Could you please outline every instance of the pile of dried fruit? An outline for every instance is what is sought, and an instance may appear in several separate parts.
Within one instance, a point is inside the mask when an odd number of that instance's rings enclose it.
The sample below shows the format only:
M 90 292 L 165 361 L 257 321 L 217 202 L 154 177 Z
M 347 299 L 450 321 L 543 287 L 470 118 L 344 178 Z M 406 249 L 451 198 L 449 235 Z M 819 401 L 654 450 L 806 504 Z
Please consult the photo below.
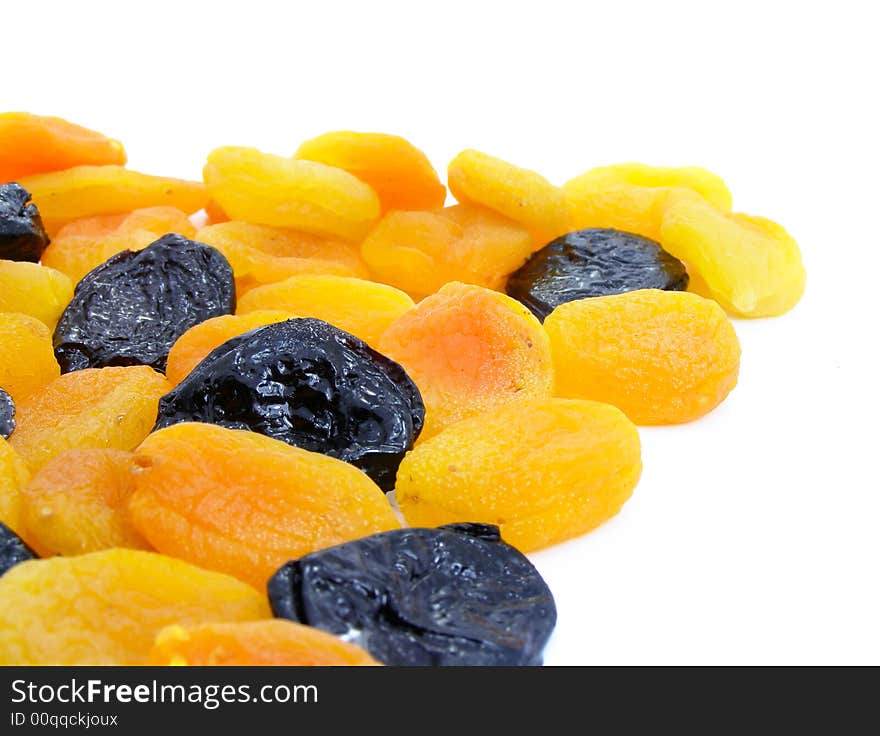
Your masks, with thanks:
M 721 403 L 736 384 L 741 350 L 729 317 L 777 316 L 798 302 L 806 280 L 796 242 L 770 220 L 731 212 L 731 195 L 720 178 L 702 169 L 625 164 L 593 169 L 558 188 L 537 174 L 476 151 L 463 151 L 449 164 L 448 185 L 459 204 L 445 208 L 446 189 L 423 153 L 395 135 L 337 132 L 305 142 L 291 158 L 228 146 L 209 153 L 202 183 L 132 172 L 120 143 L 57 118 L 9 112 L 0 116 L 0 553 L 0 664 L 538 664 L 557 617 L 551 592 L 523 553 L 583 534 L 618 513 L 642 472 L 637 424 L 671 424 L 695 420 Z

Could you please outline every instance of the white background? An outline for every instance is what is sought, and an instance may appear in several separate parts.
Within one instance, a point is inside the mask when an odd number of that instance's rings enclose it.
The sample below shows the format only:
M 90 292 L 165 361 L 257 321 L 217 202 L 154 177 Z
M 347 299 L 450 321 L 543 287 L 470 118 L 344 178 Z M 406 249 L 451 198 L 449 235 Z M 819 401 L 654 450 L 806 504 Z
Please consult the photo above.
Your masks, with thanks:
M 878 449 L 878 206 L 880 202 L 877 104 L 880 57 L 870 2 L 638 2 L 420 3 L 248 2 L 52 3 L 32 1 L 4 10 L 2 108 L 60 115 L 120 138 L 135 169 L 198 179 L 205 156 L 215 145 L 240 144 L 289 155 L 302 140 L 334 128 L 402 133 L 428 153 L 441 173 L 455 152 L 472 146 L 542 172 L 557 184 L 595 165 L 625 161 L 709 167 L 727 179 L 738 210 L 777 219 L 800 241 L 808 271 L 807 296 L 784 318 L 735 323 L 743 346 L 741 382 L 725 404 L 707 418 L 686 426 L 643 430 L 644 473 L 636 492 L 619 516 L 588 536 L 533 556 L 557 596 L 560 623 L 546 654 L 546 664 L 880 664 Z

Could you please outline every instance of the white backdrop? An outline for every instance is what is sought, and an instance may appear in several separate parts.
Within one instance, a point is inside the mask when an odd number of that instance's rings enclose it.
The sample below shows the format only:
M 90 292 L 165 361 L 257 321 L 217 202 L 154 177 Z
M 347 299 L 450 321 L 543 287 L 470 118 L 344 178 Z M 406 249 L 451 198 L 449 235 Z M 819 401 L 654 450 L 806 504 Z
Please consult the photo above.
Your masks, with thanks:
M 800 241 L 808 271 L 807 296 L 784 318 L 735 323 L 743 345 L 741 383 L 723 406 L 696 424 L 642 430 L 645 474 L 620 516 L 585 537 L 532 556 L 558 597 L 559 625 L 546 654 L 546 664 L 880 664 L 879 521 L 877 469 L 878 213 L 880 160 L 877 74 L 880 62 L 870 2 L 530 2 L 250 2 L 51 3 L 34 0 L 4 13 L 2 108 L 60 115 L 123 140 L 133 169 L 198 179 L 206 153 L 219 144 L 241 144 L 290 155 L 302 140 L 334 128 L 401 133 L 426 151 L 442 174 L 454 153 L 471 146 L 540 171 L 558 184 L 595 165 L 625 161 L 709 167 L 727 179 L 738 210 L 777 219 Z

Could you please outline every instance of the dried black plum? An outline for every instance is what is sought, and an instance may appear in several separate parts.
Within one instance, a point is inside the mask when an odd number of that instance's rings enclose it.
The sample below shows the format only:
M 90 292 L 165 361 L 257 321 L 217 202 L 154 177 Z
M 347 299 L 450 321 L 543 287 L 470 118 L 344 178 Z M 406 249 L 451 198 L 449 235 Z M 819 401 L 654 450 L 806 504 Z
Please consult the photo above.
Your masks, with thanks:
M 231 339 L 210 353 L 175 389 L 160 400 L 156 429 L 185 421 L 207 422 L 234 429 L 249 429 L 299 447 L 341 459 L 363 469 L 384 491 L 393 488 L 398 465 L 421 431 L 424 420 L 424 405 L 419 391 L 400 365 L 385 357 L 354 336 L 318 319 L 294 319 L 262 327 Z
M 13 399 L 4 389 L 0 388 L 0 434 L 4 439 L 8 439 L 14 430 L 15 426 L 15 405 Z
M 161 372 L 165 371 L 169 350 L 180 335 L 191 327 L 213 317 L 230 314 L 235 310 L 235 291 L 232 269 L 224 256 L 213 247 L 169 233 L 139 252 L 125 251 L 114 256 L 85 276 L 77 286 L 72 300 L 61 317 L 54 335 L 55 354 L 63 373 L 89 368 L 111 366 L 148 365 Z
M 497 527 L 479 524 L 456 524 L 436 529 L 410 528 L 381 533 L 307 555 L 280 568 L 268 583 L 269 600 L 275 615 L 334 633 L 363 647 L 384 664 L 403 666 L 432 665 L 540 665 L 543 651 L 556 623 L 556 609 L 552 594 L 538 572 L 523 554 L 500 540 Z
M 10 569 L 21 562 L 37 558 L 36 553 L 12 530 L 0 520 L 0 575 L 4 574 Z
M 541 321 L 561 304 L 583 298 L 615 294 L 642 289 L 685 290 L 688 284 L 688 275 L 683 263 L 664 250 L 656 241 L 637 235 L 617 230 L 596 228 L 572 232 L 558 238 L 533 254 L 526 263 L 508 278 L 507 294 L 526 305 Z
M 38 263 L 49 241 L 36 205 L 28 204 L 31 198 L 29 193 L 17 183 L 0 184 L 0 259 Z

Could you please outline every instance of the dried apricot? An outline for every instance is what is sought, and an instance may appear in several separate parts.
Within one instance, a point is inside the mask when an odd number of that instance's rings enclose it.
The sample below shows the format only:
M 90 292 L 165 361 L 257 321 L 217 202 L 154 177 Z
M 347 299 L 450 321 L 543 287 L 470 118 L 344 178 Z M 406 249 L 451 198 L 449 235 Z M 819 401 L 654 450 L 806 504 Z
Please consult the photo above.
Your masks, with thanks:
M 133 450 L 147 435 L 155 423 L 159 398 L 170 389 L 163 376 L 146 365 L 82 370 L 62 375 L 44 387 L 42 391 L 18 406 L 16 430 L 10 441 L 33 473 L 53 458 L 68 449 L 103 448 Z
M 159 631 L 169 625 L 194 626 L 205 621 L 225 622 L 254 621 L 270 617 L 266 596 L 232 577 L 204 570 L 182 561 L 151 552 L 125 549 L 113 549 L 72 557 L 56 557 L 19 563 L 0 579 L 0 665 L 135 665 L 144 663 Z
M 650 289 L 568 302 L 557 307 L 543 322 L 551 343 L 556 373 L 556 392 L 559 396 L 608 402 L 620 408 L 637 424 L 670 424 L 690 421 L 704 415 L 718 405 L 736 385 L 740 358 L 740 346 L 732 324 L 718 304 L 691 293 Z
M 232 219 L 279 227 L 299 229 L 316 235 L 360 241 L 380 214 L 379 198 L 371 187 L 342 169 L 311 161 L 299 160 L 263 153 L 254 148 L 222 147 L 210 152 L 204 171 L 204 180 L 212 197 Z
M 51 382 L 59 377 L 60 369 L 54 357 L 51 332 L 43 322 L 29 315 L 3 311 L 0 315 L 0 384 L 12 397 L 19 411 L 23 403 Z
M 210 225 L 223 223 L 229 221 L 229 218 L 217 202 L 213 199 L 209 199 L 203 208 L 207 217 L 207 221 Z
M 450 163 L 448 169 L 448 181 L 450 190 L 459 202 L 479 204 L 494 210 L 527 228 L 532 234 L 535 248 L 539 248 L 555 238 L 570 230 L 568 209 L 564 192 L 536 172 L 518 167 L 505 161 L 474 150 L 468 149 L 458 154 Z
M 21 489 L 30 479 L 30 474 L 25 463 L 6 440 L 0 438 L 0 520 L 18 534 L 22 534 L 21 513 Z
M 435 212 L 415 211 L 390 211 L 371 232 L 361 246 L 362 255 L 373 273 L 381 280 L 405 291 L 417 300 L 434 293 L 447 282 L 459 281 L 498 290 L 502 289 L 506 276 L 522 265 L 533 250 L 533 243 L 527 230 L 510 220 L 487 209 L 471 205 L 458 205 Z
M 192 327 L 179 337 L 169 352 L 166 375 L 171 387 L 175 386 L 190 373 L 193 368 L 213 350 L 228 340 L 258 327 L 289 319 L 296 315 L 278 310 L 259 310 L 243 315 L 226 315 L 213 318 Z
M 25 177 L 18 181 L 31 195 L 40 212 L 47 232 L 52 236 L 63 226 L 77 219 L 131 212 L 136 209 L 159 206 L 171 206 L 190 214 L 202 208 L 207 201 L 208 196 L 203 183 L 145 174 L 118 166 L 79 166 L 61 171 Z
M 381 666 L 366 651 L 333 635 L 311 627 L 280 619 L 270 619 L 262 621 L 235 623 L 212 623 L 186 628 L 175 624 L 160 631 L 153 648 L 147 658 L 147 665 L 208 666 Z
M 0 182 L 14 181 L 29 175 L 62 170 L 81 165 L 125 165 L 126 155 L 121 143 L 102 134 L 74 124 L 57 117 L 40 116 L 25 112 L 8 112 L 0 114 Z
M 73 296 L 73 283 L 66 275 L 56 270 L 31 262 L 0 260 L 0 312 L 16 312 L 31 315 L 53 329 L 65 308 Z
M 426 422 L 421 437 L 429 437 L 455 421 L 493 409 L 516 399 L 550 397 L 553 381 L 552 362 L 548 338 L 537 320 L 524 306 L 507 296 L 481 287 L 454 282 L 448 284 L 395 321 L 379 340 L 378 349 L 403 366 L 419 388 L 426 406 Z
M 276 309 L 288 311 L 303 317 L 313 317 L 327 322 L 360 338 L 372 346 L 376 345 L 384 331 L 399 317 L 414 306 L 413 300 L 405 293 L 391 286 L 361 279 L 329 275 L 303 275 L 292 277 L 280 282 L 259 287 L 251 290 L 239 300 L 238 314 L 246 314 L 255 310 Z
M 156 549 L 204 567 L 230 573 L 261 588 L 282 563 L 315 550 L 400 526 L 382 491 L 360 470 L 342 461 L 288 445 L 255 432 L 229 429 L 202 423 L 180 423 L 155 432 L 135 451 L 135 491 L 128 504 L 133 524 Z
M 667 251 L 686 262 L 699 275 L 713 297 L 731 314 L 742 317 L 760 317 L 781 315 L 795 306 L 804 292 L 806 275 L 797 243 L 779 224 L 764 218 L 722 211 L 705 200 L 692 197 L 676 199 L 667 209 L 662 222 L 661 239 Z
M 382 211 L 433 209 L 444 206 L 446 190 L 425 154 L 402 137 L 388 134 L 336 131 L 324 134 L 303 143 L 296 152 L 295 158 L 309 160 L 344 169 L 372 187 L 379 197 Z
M 518 402 L 457 423 L 417 446 L 400 465 L 395 495 L 408 524 L 412 526 L 437 526 L 453 522 L 474 521 L 499 525 L 503 540 L 523 551 L 535 550 L 587 532 L 616 514 L 631 494 L 641 473 L 640 445 L 637 429 L 618 408 L 597 402 L 553 398 Z
M 134 487 L 131 466 L 133 456 L 131 452 L 106 449 L 79 449 L 63 452 L 44 465 L 22 489 L 22 526 L 28 540 L 40 556 L 81 554 L 116 547 L 150 549 L 149 545 L 128 520 L 126 503 Z

